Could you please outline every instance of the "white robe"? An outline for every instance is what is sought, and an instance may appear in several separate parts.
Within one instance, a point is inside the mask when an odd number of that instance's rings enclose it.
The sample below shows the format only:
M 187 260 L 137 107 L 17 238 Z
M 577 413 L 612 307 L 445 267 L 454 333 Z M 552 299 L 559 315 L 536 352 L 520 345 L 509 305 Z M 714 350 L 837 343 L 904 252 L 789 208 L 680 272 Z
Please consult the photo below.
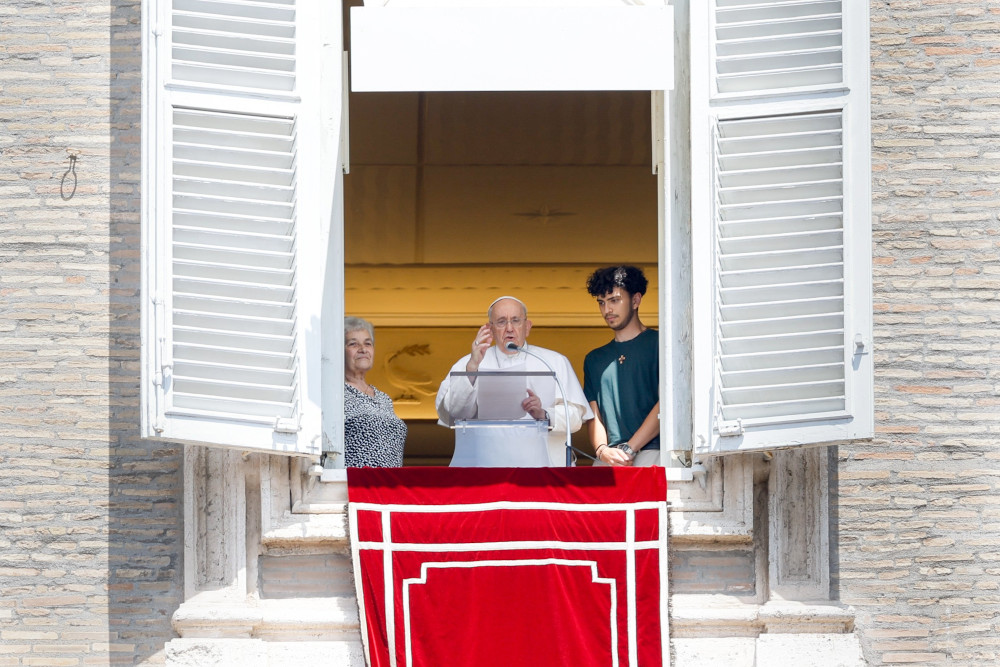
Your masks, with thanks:
M 537 355 L 551 366 L 567 396 L 569 419 L 569 433 L 576 432 L 584 422 L 594 417 L 579 381 L 568 359 L 563 355 L 548 349 L 525 344 L 525 348 L 533 354 L 519 352 L 509 355 L 494 346 L 488 349 L 479 367 L 481 371 L 505 370 L 521 366 L 526 371 L 550 371 L 541 360 L 531 354 Z M 440 424 L 450 428 L 458 420 L 477 418 L 477 388 L 468 377 L 451 377 L 450 372 L 465 372 L 471 353 L 456 362 L 442 382 L 437 393 L 436 406 Z M 527 386 L 540 397 L 553 396 L 551 404 L 541 406 L 548 412 L 551 427 L 547 439 L 550 466 L 565 466 L 566 414 L 558 387 L 551 376 L 532 376 L 527 378 Z M 531 416 L 525 413 L 522 419 L 531 420 Z

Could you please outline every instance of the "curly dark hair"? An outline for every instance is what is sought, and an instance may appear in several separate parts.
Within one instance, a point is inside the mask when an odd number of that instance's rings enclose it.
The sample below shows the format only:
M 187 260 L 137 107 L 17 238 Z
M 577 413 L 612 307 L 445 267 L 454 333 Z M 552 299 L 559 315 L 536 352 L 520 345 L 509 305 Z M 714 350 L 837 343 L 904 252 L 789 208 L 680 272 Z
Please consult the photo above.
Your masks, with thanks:
M 626 291 L 631 295 L 636 293 L 644 295 L 647 289 L 648 282 L 641 269 L 631 265 L 619 265 L 598 269 L 587 278 L 587 289 L 590 295 L 597 297 L 603 296 L 613 291 L 616 286 Z

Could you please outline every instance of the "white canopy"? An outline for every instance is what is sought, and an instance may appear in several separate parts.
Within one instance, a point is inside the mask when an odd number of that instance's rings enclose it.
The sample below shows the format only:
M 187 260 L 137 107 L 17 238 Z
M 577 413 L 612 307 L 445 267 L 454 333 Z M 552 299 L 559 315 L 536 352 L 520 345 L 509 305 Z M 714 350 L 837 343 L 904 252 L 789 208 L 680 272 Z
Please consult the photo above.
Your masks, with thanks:
M 549 0 L 537 2 L 495 0 L 473 4 L 452 0 L 378 0 L 351 9 L 351 90 L 358 92 L 395 91 L 521 91 L 544 90 L 666 90 L 672 88 L 673 62 L 673 13 L 662 1 L 641 3 L 621 0 Z

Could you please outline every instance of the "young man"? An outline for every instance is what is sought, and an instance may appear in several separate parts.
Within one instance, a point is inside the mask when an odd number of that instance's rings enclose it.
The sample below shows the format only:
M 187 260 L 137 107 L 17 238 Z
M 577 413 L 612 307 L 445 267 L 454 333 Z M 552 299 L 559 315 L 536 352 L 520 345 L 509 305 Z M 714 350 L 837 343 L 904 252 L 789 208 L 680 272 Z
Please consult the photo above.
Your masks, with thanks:
M 612 341 L 589 352 L 584 361 L 584 393 L 596 417 L 588 423 L 589 435 L 600 465 L 659 465 L 659 375 L 657 331 L 644 326 L 639 318 L 638 310 L 648 282 L 640 268 L 628 265 L 619 265 L 596 270 L 587 280 L 587 291 L 596 298 L 602 316 L 615 335 Z

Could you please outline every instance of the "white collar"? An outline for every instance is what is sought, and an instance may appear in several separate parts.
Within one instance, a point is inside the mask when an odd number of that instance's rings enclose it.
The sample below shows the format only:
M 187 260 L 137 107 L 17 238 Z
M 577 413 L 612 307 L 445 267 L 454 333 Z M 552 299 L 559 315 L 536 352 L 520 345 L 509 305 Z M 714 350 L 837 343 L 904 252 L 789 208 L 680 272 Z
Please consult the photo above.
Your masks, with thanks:
M 509 355 L 498 350 L 497 346 L 493 346 L 494 357 L 498 368 L 509 366 L 522 361 L 526 355 L 522 353 L 522 350 L 527 348 L 529 344 L 525 343 L 515 354 Z

